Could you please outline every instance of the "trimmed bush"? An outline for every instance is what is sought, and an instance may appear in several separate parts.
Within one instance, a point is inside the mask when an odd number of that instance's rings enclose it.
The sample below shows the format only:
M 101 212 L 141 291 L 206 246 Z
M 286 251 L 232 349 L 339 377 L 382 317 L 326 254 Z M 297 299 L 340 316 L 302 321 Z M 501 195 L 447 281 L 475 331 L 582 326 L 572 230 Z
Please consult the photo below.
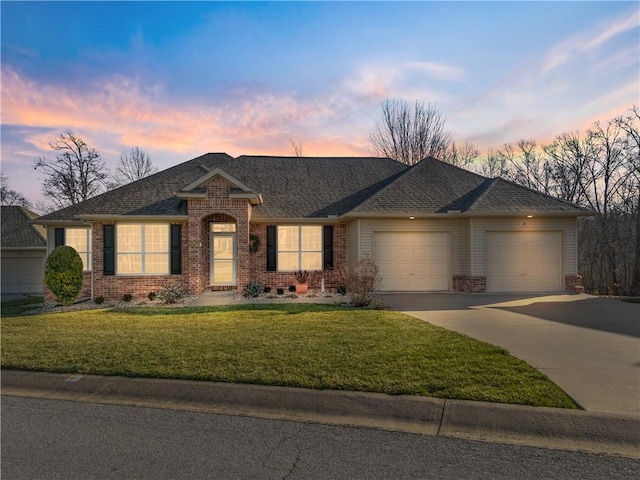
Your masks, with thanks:
M 277 295 L 283 295 L 284 293 L 284 289 L 282 288 L 277 288 Z
M 83 273 L 83 264 L 80 256 L 73 247 L 65 246 L 59 246 L 50 254 L 46 261 L 44 277 L 45 283 L 50 290 L 56 297 L 59 302 L 66 306 L 73 304 L 79 294 L 82 287 Z
M 122 298 L 123 301 L 126 302 L 130 302 L 132 300 L 133 296 L 130 294 L 124 294 Z
M 105 299 L 104 296 L 97 296 L 96 298 L 95 296 L 94 302 L 99 305 L 104 303 Z
M 147 297 L 151 301 L 155 300 L 156 296 L 157 296 L 156 292 L 150 292 Z
M 292 292 L 296 292 L 296 288 L 295 285 L 290 285 L 288 289 L 288 291 L 294 293 Z

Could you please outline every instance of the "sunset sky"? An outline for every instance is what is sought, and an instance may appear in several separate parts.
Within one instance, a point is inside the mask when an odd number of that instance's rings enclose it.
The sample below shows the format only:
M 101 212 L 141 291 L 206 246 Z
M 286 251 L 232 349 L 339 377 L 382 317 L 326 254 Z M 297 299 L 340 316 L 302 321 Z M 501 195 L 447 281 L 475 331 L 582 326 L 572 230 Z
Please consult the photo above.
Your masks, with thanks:
M 33 169 L 33 161 L 40 156 L 54 157 L 47 144 L 65 130 L 71 130 L 100 152 L 108 167 L 113 170 L 121 153 L 134 145 L 148 152 L 161 170 L 205 153 L 292 155 L 291 141 L 302 144 L 304 155 L 371 155 L 369 133 L 380 116 L 380 102 L 388 97 L 435 103 L 448 119 L 447 124 L 457 141 L 471 141 L 482 150 L 529 137 L 544 142 L 565 131 L 583 130 L 596 120 L 608 120 L 640 102 L 640 4 L 636 2 L 410 2 L 305 3 L 213 2 L 1 2 L 1 114 L 2 168 L 11 186 L 34 203 L 40 199 L 41 174 Z

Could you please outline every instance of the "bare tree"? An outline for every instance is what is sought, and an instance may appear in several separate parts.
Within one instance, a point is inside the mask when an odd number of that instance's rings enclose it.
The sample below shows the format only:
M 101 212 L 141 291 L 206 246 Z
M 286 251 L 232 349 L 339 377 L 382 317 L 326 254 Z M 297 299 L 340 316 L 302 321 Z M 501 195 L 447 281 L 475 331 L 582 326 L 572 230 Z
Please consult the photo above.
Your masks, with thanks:
M 388 157 L 409 165 L 414 165 L 429 156 L 440 159 L 444 158 L 451 141 L 451 135 L 445 128 L 446 119 L 434 105 L 417 102 L 412 108 L 404 99 L 392 100 L 388 99 L 382 102 L 382 121 L 378 122 L 370 135 L 370 139 L 374 153 L 379 156 Z
M 18 192 L 14 190 L 9 188 L 8 181 L 8 177 L 5 173 L 0 171 L 0 201 L 1 205 L 6 206 L 21 206 L 27 208 L 31 208 L 31 203 L 23 195 Z
M 465 142 L 461 145 L 458 145 L 455 141 L 451 141 L 442 158 L 440 159 L 446 162 L 459 167 L 464 168 L 470 165 L 479 157 L 480 153 L 478 149 L 470 142 Z
M 303 157 L 303 146 L 301 142 L 297 143 L 290 139 L 291 147 L 295 157 Z
M 149 155 L 137 146 L 132 148 L 127 152 L 121 154 L 111 187 L 117 187 L 139 180 L 157 172 L 158 168 L 154 166 Z
M 640 108 L 633 106 L 631 114 L 602 122 L 597 122 L 583 134 L 576 132 L 560 134 L 549 144 L 538 147 L 534 140 L 521 140 L 516 146 L 506 145 L 495 153 L 490 152 L 480 170 L 487 176 L 501 176 L 531 188 L 594 210 L 597 215 L 579 220 L 579 269 L 587 292 L 623 295 L 640 294 Z
M 55 160 L 50 160 L 45 157 L 38 158 L 34 163 L 34 169 L 39 170 L 44 173 L 43 185 L 42 190 L 45 197 L 49 199 L 59 208 L 76 204 L 100 193 L 105 190 L 108 172 L 100 155 L 94 148 L 90 148 L 82 139 L 68 131 L 57 137 L 55 141 L 48 145 L 57 153 Z
M 505 158 L 499 155 L 493 150 L 489 149 L 484 160 L 475 170 L 480 174 L 486 177 L 492 178 L 499 177 L 508 178 L 509 172 L 507 163 Z

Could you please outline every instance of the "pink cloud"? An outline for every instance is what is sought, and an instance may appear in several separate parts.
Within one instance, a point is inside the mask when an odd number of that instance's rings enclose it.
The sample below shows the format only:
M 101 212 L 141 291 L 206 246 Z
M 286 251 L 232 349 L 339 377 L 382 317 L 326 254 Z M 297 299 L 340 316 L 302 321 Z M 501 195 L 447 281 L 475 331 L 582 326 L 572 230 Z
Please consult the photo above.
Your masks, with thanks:
M 153 148 L 178 153 L 215 150 L 242 153 L 244 144 L 249 142 L 253 147 L 269 151 L 288 143 L 288 138 L 304 136 L 307 130 L 320 137 L 325 124 L 336 115 L 329 103 L 318 99 L 297 100 L 294 96 L 257 95 L 241 101 L 233 100 L 225 104 L 210 105 L 171 101 L 160 86 L 143 87 L 131 79 L 120 76 L 109 77 L 85 92 L 78 92 L 39 83 L 24 77 L 8 68 L 2 70 L 3 123 L 49 128 L 53 131 L 74 130 L 88 137 L 93 132 L 98 135 L 112 137 L 124 145 L 153 145 Z M 46 149 L 51 136 L 45 142 L 43 138 L 30 138 L 31 142 L 40 149 Z M 351 151 L 350 147 L 332 146 L 332 142 L 325 142 L 329 149 Z M 340 142 L 345 140 L 335 137 L 332 141 Z

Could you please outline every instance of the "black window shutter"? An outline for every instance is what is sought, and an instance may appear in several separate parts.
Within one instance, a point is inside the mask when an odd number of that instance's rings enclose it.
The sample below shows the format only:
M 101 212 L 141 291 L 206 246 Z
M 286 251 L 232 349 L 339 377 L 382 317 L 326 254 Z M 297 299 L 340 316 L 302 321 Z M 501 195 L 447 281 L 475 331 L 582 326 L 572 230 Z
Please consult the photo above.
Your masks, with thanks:
M 178 224 L 171 224 L 170 247 L 170 274 L 182 274 L 182 262 L 181 260 L 182 246 L 181 242 L 182 238 L 182 225 Z
M 103 225 L 103 275 L 115 275 L 115 225 Z
M 55 228 L 55 247 L 61 246 L 65 245 L 65 229 L 63 228 Z
M 329 270 L 333 269 L 333 225 L 324 225 L 323 228 L 323 270 Z
M 267 271 L 276 271 L 277 267 L 276 259 L 277 249 L 277 236 L 276 226 L 267 226 Z

